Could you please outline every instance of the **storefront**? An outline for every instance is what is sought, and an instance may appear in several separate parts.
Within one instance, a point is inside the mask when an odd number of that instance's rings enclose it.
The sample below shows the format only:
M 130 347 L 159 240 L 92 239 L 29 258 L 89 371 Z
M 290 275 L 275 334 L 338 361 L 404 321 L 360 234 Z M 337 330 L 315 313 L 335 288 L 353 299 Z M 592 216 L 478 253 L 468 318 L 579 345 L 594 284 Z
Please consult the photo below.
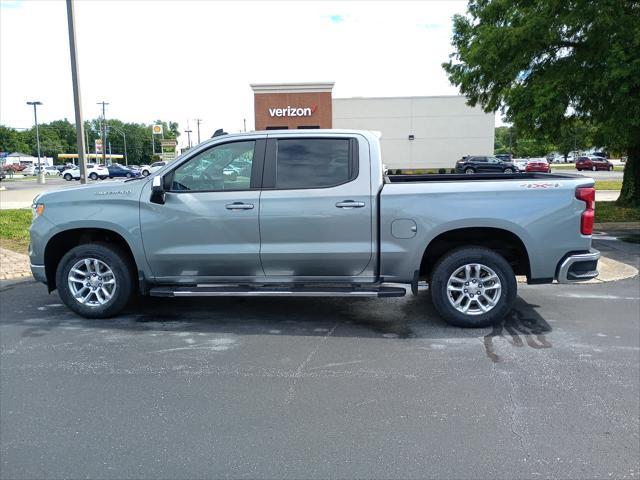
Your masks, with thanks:
M 277 84 L 251 84 L 254 94 L 255 130 L 286 129 L 332 128 L 372 130 L 380 132 L 383 161 L 389 169 L 418 169 L 453 168 L 457 160 L 466 155 L 493 155 L 495 119 L 493 113 L 485 113 L 479 106 L 469 107 L 464 96 L 400 97 L 375 98 L 377 97 L 332 98 L 333 82 Z

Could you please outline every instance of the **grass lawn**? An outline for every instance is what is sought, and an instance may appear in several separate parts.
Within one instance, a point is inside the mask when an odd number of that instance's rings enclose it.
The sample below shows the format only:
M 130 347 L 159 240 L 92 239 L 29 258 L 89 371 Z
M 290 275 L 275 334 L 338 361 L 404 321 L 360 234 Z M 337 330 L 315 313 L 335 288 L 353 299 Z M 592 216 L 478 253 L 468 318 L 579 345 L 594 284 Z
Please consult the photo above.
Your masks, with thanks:
M 595 209 L 595 223 L 616 222 L 640 222 L 640 207 L 633 208 L 616 206 L 614 201 L 597 201 Z
M 28 249 L 29 241 L 29 236 L 28 229 L 31 223 L 32 217 L 32 211 L 29 209 L 12 209 L 8 210 L 0 210 L 0 247 L 12 250 L 21 253 L 26 254 Z
M 596 190 L 616 190 L 620 192 L 622 184 L 622 180 L 596 180 L 595 185 Z
M 17 181 L 36 181 L 38 177 L 34 176 L 24 176 L 20 174 L 18 174 L 11 177 L 7 176 L 3 181 L 2 179 L 2 183 L 6 183 L 5 182 L 9 183 Z

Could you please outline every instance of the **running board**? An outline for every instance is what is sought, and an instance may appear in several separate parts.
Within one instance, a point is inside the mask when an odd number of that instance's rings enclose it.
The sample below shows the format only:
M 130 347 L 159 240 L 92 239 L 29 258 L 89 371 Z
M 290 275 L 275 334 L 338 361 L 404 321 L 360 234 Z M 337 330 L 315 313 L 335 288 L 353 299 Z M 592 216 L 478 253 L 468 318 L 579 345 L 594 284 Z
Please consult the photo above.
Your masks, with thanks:
M 149 296 L 160 297 L 211 297 L 234 296 L 257 297 L 379 297 L 402 297 L 406 295 L 406 289 L 402 287 L 395 287 L 383 286 L 372 288 L 362 287 L 358 288 L 346 287 L 313 287 L 249 286 L 241 286 L 166 286 L 151 288 L 149 292 Z

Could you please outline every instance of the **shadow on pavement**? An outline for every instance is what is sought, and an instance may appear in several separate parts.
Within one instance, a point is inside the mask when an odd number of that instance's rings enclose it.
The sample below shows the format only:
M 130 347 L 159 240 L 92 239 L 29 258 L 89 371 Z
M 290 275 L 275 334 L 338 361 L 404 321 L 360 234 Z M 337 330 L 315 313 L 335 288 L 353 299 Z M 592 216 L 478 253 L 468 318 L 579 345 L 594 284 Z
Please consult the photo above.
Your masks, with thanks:
M 547 348 L 551 346 L 544 336 L 552 328 L 537 312 L 538 305 L 532 305 L 518 297 L 510 315 L 491 329 L 463 329 L 451 326 L 444 322 L 435 311 L 426 293 L 394 299 L 294 298 L 163 298 L 139 297 L 120 315 L 112 319 L 90 320 L 79 317 L 62 305 L 56 293 L 47 296 L 36 283 L 3 289 L 1 324 L 23 324 L 29 326 L 21 335 L 31 337 L 42 336 L 60 326 L 76 325 L 84 328 L 115 329 L 137 333 L 153 330 L 259 335 L 268 334 L 268 330 L 277 330 L 282 335 L 305 336 L 322 336 L 336 325 L 332 337 L 349 337 L 402 339 L 425 338 L 477 338 L 484 335 L 488 358 L 497 361 L 492 345 L 492 338 L 502 336 L 515 346 L 528 345 L 532 348 Z

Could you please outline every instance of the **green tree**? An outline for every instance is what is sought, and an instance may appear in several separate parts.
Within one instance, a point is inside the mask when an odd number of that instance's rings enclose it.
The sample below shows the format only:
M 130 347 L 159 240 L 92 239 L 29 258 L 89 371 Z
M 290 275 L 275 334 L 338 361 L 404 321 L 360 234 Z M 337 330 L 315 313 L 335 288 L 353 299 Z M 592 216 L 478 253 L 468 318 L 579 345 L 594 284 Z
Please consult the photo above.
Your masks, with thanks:
M 487 113 L 500 110 L 519 131 L 558 139 L 577 119 L 586 122 L 596 129 L 599 144 L 608 148 L 623 148 L 628 154 L 619 205 L 640 206 L 640 2 L 636 0 L 469 0 L 467 15 L 455 15 L 453 42 L 455 50 L 451 60 L 442 65 L 451 80 L 468 98 L 471 105 L 480 104 Z
M 0 151 L 11 153 L 16 152 L 25 153 L 29 153 L 30 149 L 29 145 L 23 132 L 20 132 L 12 128 L 0 125 Z

